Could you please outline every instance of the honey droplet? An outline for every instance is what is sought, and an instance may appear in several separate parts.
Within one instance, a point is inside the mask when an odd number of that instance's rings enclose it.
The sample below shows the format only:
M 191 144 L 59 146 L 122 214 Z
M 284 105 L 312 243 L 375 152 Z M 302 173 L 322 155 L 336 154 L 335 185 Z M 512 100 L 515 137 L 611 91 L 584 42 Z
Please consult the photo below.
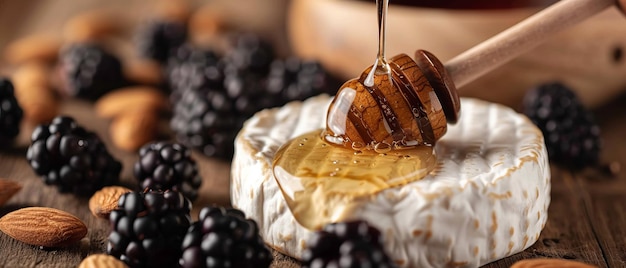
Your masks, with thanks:
M 382 143 L 377 143 L 374 147 L 374 151 L 380 154 L 385 154 L 391 151 L 392 148 L 391 145 L 387 144 L 388 143 L 380 142 Z

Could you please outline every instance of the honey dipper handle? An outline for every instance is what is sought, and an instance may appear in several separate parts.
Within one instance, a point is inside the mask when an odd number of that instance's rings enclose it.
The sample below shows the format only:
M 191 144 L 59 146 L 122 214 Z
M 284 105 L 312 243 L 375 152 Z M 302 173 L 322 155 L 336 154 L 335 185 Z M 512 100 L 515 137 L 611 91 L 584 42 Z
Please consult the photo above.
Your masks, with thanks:
M 477 78 L 536 46 L 542 41 L 556 33 L 586 19 L 615 4 L 616 0 L 562 0 L 476 46 L 457 56 L 444 65 L 457 89 Z M 623 8 L 625 0 L 618 0 Z

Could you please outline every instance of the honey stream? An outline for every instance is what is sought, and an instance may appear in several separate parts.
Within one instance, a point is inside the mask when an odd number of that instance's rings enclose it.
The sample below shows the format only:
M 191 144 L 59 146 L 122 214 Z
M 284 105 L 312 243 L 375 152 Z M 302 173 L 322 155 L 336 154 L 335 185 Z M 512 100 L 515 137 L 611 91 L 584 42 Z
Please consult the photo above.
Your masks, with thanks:
M 329 110 L 328 130 L 319 130 L 302 135 L 288 142 L 277 151 L 273 164 L 273 172 L 282 193 L 296 221 L 307 229 L 316 230 L 329 223 L 349 220 L 349 215 L 366 200 L 382 190 L 403 185 L 421 179 L 434 169 L 437 161 L 432 145 L 402 144 L 395 144 L 391 142 L 372 143 L 368 141 L 355 141 L 347 140 L 344 134 L 346 130 L 346 117 L 350 115 L 346 108 L 353 102 L 357 89 L 344 88 L 358 82 L 364 94 L 380 95 L 379 87 L 394 87 L 391 77 L 391 69 L 385 57 L 385 35 L 388 0 L 377 0 L 378 15 L 379 45 L 377 56 L 373 66 L 369 68 L 358 78 L 351 82 L 347 82 L 335 99 L 336 110 Z M 381 113 L 381 118 L 385 119 L 385 129 L 393 135 L 402 135 L 404 131 Z M 358 130 L 368 132 L 367 128 Z

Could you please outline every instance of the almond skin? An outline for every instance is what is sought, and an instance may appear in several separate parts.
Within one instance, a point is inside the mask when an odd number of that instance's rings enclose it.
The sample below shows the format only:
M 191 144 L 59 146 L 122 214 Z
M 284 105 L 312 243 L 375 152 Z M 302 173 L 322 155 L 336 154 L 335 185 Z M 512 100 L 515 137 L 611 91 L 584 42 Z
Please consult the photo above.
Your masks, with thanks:
M 105 187 L 98 191 L 90 198 L 89 203 L 89 208 L 93 215 L 99 218 L 108 219 L 110 212 L 118 208 L 118 201 L 120 196 L 127 192 L 131 192 L 131 190 L 127 188 L 119 186 L 108 186 L 110 187 Z
M 22 188 L 20 184 L 17 183 L 10 180 L 2 179 L 0 179 L 0 206 L 4 205 L 8 200 Z
M 51 87 L 50 76 L 52 69 L 44 64 L 37 63 L 24 64 L 17 68 L 12 77 L 15 88 L 15 95 L 20 105 L 24 111 L 24 116 L 27 121 L 37 124 L 49 123 L 59 112 L 59 102 L 55 96 Z
M 95 109 L 98 116 L 105 118 L 112 118 L 124 113 L 131 109 L 151 110 L 155 112 L 168 108 L 168 98 L 156 88 L 144 86 L 135 86 L 133 87 L 121 88 L 105 95 L 98 100 L 95 105 Z
M 83 12 L 74 16 L 67 21 L 64 26 L 63 33 L 66 41 L 73 42 L 82 42 L 99 41 L 108 37 L 122 34 L 124 31 L 126 23 L 126 18 L 121 17 L 110 10 L 100 9 L 96 9 Z
M 112 122 L 109 129 L 112 142 L 118 148 L 131 152 L 138 150 L 142 146 L 149 142 L 154 140 L 157 136 L 158 130 L 158 119 L 156 115 L 153 111 L 135 110 L 131 110 L 116 117 Z
M 132 60 L 125 63 L 124 68 L 124 73 L 127 78 L 131 81 L 135 82 L 139 84 L 148 85 L 152 85 L 156 86 L 160 85 L 163 81 L 162 66 L 158 62 L 151 60 L 143 59 L 141 60 Z
M 5 60 L 10 63 L 16 65 L 23 64 L 23 63 L 36 61 L 49 63 L 54 61 L 57 57 L 62 44 L 61 40 L 53 35 L 43 34 L 36 34 L 28 36 L 16 40 L 7 45 L 3 53 Z
M 538 259 L 534 259 L 522 260 L 515 263 L 510 268 L 598 268 L 595 266 L 579 262 L 567 260 L 559 259 L 551 259 L 542 258 Z
M 42 207 L 29 207 L 10 212 L 0 219 L 0 231 L 15 239 L 30 245 L 53 248 L 69 246 L 81 240 L 87 233 L 87 227 L 80 219 L 66 212 L 57 209 Z
M 102 254 L 95 254 L 87 257 L 79 264 L 78 268 L 124 268 L 129 267 L 125 263 L 110 255 Z

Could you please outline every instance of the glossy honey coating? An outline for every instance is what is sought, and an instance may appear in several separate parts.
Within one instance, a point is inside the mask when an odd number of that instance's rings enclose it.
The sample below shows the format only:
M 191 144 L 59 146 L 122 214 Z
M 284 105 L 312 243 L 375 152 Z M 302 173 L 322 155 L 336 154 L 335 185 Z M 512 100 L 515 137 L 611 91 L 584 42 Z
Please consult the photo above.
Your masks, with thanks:
M 373 83 L 366 82 L 374 65 L 365 70 L 360 77 L 347 81 L 338 92 L 328 110 L 326 130 L 322 136 L 329 142 L 360 150 L 365 149 L 373 149 L 379 151 L 411 147 L 419 145 L 434 145 L 447 131 L 447 122 L 453 123 L 457 121 L 459 115 L 460 103 L 454 87 L 441 63 L 431 54 L 425 51 L 417 51 L 415 61 L 405 54 L 398 55 L 390 59 L 388 72 L 376 72 L 373 77 Z

